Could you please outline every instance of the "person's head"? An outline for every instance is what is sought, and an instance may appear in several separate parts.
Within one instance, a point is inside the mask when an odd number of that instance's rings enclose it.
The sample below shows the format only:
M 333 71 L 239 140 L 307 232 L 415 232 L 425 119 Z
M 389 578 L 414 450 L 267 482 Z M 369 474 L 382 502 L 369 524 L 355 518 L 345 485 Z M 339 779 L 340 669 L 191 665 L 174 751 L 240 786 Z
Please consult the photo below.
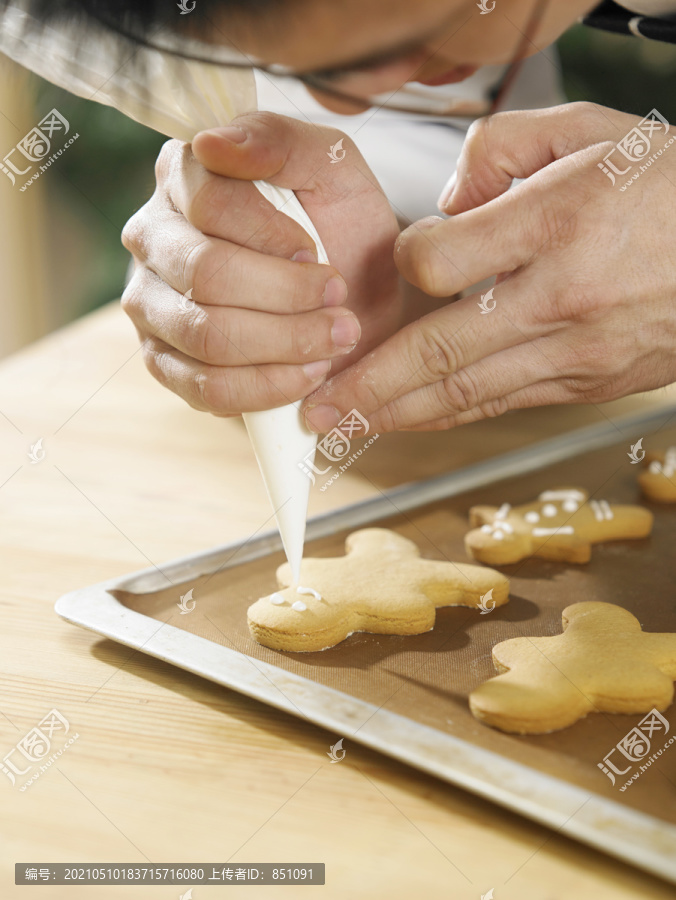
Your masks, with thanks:
M 547 47 L 583 13 L 597 5 L 591 0 L 472 0 L 180 0 L 50 0 L 28 0 L 32 12 L 41 19 L 74 15 L 92 16 L 152 43 L 152 36 L 162 27 L 214 44 L 229 44 L 263 64 L 280 64 L 300 73 L 316 73 L 340 90 L 361 97 L 395 90 L 405 83 L 441 84 L 461 80 L 482 65 L 509 63 L 520 46 L 527 56 Z M 355 111 L 328 96 L 316 95 L 324 104 L 341 112 Z M 530 23 L 530 40 L 522 44 Z

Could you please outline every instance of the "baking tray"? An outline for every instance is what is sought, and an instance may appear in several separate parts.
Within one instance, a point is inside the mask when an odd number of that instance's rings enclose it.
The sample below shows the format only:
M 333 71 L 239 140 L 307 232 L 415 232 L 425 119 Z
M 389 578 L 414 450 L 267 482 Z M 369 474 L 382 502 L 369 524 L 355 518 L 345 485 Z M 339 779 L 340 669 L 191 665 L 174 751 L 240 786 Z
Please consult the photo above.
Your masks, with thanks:
M 330 651 L 286 654 L 263 647 L 251 640 L 245 620 L 249 604 L 275 589 L 274 571 L 284 559 L 278 534 L 272 532 L 68 593 L 56 602 L 56 612 L 67 620 L 317 724 L 349 741 L 355 740 L 676 883 L 676 743 L 622 794 L 597 766 L 643 716 L 593 714 L 562 732 L 526 737 L 503 734 L 477 722 L 468 711 L 467 694 L 494 673 L 491 646 L 510 637 L 560 633 L 562 608 L 574 602 L 592 599 L 623 605 L 638 617 L 646 631 L 676 631 L 676 508 L 653 507 L 655 524 L 652 538 L 595 546 L 590 564 L 576 566 L 533 559 L 501 569 L 511 578 L 511 602 L 488 615 L 460 607 L 438 609 L 435 629 L 420 636 L 355 634 Z M 471 504 L 527 503 L 540 492 L 558 486 L 581 486 L 593 495 L 619 502 L 639 502 L 636 467 L 627 459 L 628 446 L 642 436 L 649 450 L 676 443 L 676 406 L 577 430 L 445 475 L 393 490 L 371 500 L 312 519 L 308 522 L 306 556 L 342 555 L 345 535 L 373 521 L 413 538 L 426 558 L 466 560 L 463 544 Z M 192 588 L 192 613 L 182 615 L 177 603 Z M 676 705 L 664 714 L 676 734 Z

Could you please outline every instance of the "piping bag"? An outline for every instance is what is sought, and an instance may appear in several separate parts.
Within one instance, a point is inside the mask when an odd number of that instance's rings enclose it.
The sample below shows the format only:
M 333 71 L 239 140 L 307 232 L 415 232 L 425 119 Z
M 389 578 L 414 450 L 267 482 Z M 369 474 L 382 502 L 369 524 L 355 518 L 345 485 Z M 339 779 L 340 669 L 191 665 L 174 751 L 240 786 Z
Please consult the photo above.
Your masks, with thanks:
M 131 118 L 167 136 L 188 142 L 200 131 L 228 124 L 234 116 L 257 109 L 257 97 L 253 70 L 225 69 L 203 62 L 188 60 L 155 49 L 135 48 L 123 38 L 97 24 L 45 27 L 17 4 L 0 13 L 0 51 L 18 63 L 73 94 L 111 106 Z M 318 436 L 306 430 L 297 403 L 266 411 L 246 412 L 243 416 L 277 521 L 283 544 L 297 587 L 303 551 L 310 481 L 298 464 L 313 461 Z M 315 241 L 319 263 L 328 263 L 328 258 L 315 228 L 293 191 L 256 180 L 253 184 L 274 207 L 301 224 Z M 182 48 L 191 42 L 181 38 Z M 144 76 L 142 84 L 138 80 L 140 71 Z M 140 65 L 135 69 L 134 53 Z

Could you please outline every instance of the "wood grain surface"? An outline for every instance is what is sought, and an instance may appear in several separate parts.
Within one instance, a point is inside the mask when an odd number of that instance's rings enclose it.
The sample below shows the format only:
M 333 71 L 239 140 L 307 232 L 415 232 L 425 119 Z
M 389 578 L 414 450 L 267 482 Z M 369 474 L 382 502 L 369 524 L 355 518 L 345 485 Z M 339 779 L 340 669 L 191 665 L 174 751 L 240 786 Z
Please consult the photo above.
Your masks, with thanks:
M 455 898 L 477 900 L 492 887 L 495 900 L 626 900 L 674 897 L 674 887 L 355 744 L 340 764 L 331 764 L 326 753 L 337 736 L 59 620 L 52 605 L 67 591 L 271 528 L 268 503 L 242 423 L 197 413 L 154 382 L 144 369 L 132 326 L 114 304 L 4 361 L 0 374 L 0 759 L 54 707 L 80 736 L 47 772 L 23 792 L 0 773 L 0 898 L 26 897 L 28 889 L 14 886 L 14 863 L 326 863 L 326 887 L 239 887 L 245 897 Z M 605 405 L 528 411 L 447 433 L 383 436 L 335 485 L 311 498 L 311 513 L 342 506 L 373 495 L 386 487 L 445 471 L 574 427 L 607 419 L 667 398 L 664 392 Z M 186 889 L 175 887 L 39 887 L 38 898 L 178 898 Z M 232 895 L 238 887 L 193 887 L 193 900 Z M 42 437 L 45 459 L 33 464 L 27 454 Z

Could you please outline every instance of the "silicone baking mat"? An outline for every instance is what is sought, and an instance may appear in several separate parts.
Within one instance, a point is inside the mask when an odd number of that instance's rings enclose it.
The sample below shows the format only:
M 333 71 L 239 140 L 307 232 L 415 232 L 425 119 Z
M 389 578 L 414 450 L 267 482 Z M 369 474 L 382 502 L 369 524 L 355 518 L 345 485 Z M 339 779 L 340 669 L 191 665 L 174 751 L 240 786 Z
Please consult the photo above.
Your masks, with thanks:
M 265 553 L 260 545 L 232 549 L 200 560 L 180 560 L 161 577 L 151 570 L 98 587 L 96 597 L 86 590 L 62 598 L 56 609 L 64 617 L 333 729 L 346 739 L 368 744 L 676 881 L 676 741 L 622 792 L 619 788 L 641 767 L 615 752 L 610 759 L 627 773 L 612 784 L 599 765 L 643 716 L 593 714 L 564 731 L 538 736 L 510 736 L 480 724 L 468 711 L 468 693 L 495 673 L 491 658 L 492 645 L 512 637 L 560 634 L 562 609 L 574 602 L 593 600 L 615 603 L 631 611 L 648 632 L 676 632 L 676 508 L 647 504 L 656 516 L 651 538 L 594 546 L 591 563 L 577 566 L 534 559 L 501 568 L 511 581 L 510 603 L 487 615 L 460 607 L 438 609 L 435 629 L 419 636 L 388 636 L 356 633 L 331 650 L 308 653 L 277 652 L 256 644 L 245 623 L 248 605 L 276 589 L 275 570 L 285 559 L 280 551 Z M 541 457 L 519 466 L 522 474 L 416 507 L 410 492 L 379 501 L 377 523 L 414 540 L 426 558 L 467 561 L 462 540 L 468 529 L 467 511 L 474 504 L 526 503 L 545 490 L 565 486 L 585 487 L 593 497 L 626 503 L 641 502 L 636 479 L 640 468 L 628 460 L 628 440 L 541 467 Z M 342 556 L 345 536 L 354 529 L 347 510 L 323 523 L 324 536 L 308 542 L 305 556 Z M 676 705 L 663 713 L 668 731 L 654 731 L 649 756 L 676 734 Z M 648 450 L 676 443 L 676 428 L 661 430 Z M 191 589 L 192 613 L 181 615 L 176 602 Z M 480 481 L 467 469 L 467 482 Z M 431 493 L 422 483 L 420 497 Z

